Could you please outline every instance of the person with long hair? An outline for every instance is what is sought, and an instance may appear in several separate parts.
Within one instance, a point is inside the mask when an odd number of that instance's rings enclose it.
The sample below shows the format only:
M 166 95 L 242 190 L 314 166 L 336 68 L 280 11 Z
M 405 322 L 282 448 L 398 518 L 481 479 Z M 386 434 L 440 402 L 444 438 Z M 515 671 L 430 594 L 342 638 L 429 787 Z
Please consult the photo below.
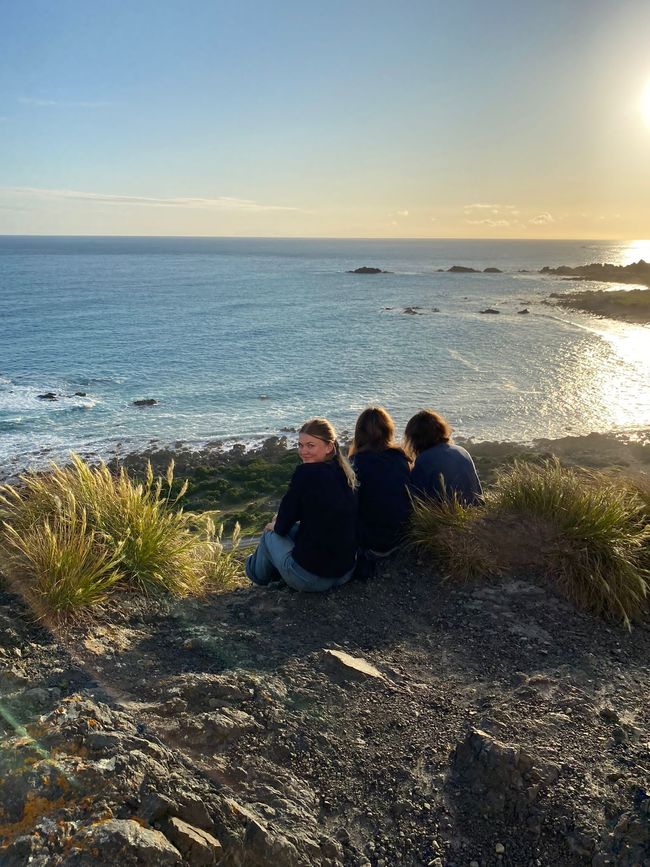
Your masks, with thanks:
M 395 426 L 390 414 L 382 407 L 368 407 L 359 415 L 355 428 L 354 439 L 348 452 L 359 483 L 359 499 L 358 538 L 360 550 L 369 558 L 385 555 L 398 547 L 404 537 L 411 510 L 411 502 L 408 490 L 410 473 L 410 465 L 406 454 L 396 443 L 394 438 Z
M 279 578 L 295 590 L 321 592 L 346 584 L 353 575 L 356 560 L 357 488 L 356 477 L 348 461 L 341 451 L 335 429 L 326 419 L 316 418 L 304 423 L 299 432 L 298 452 L 302 462 L 294 472 L 287 491 L 280 504 L 276 517 L 267 525 L 256 550 L 246 561 L 246 574 L 253 583 L 263 586 Z
M 463 448 L 453 443 L 451 437 L 452 431 L 451 427 L 444 417 L 430 409 L 424 409 L 415 414 L 407 423 L 404 438 L 407 452 L 414 461 L 411 476 L 411 486 L 415 495 L 440 500 L 455 498 L 464 505 L 476 505 L 482 500 L 482 489 L 474 463 L 469 453 Z

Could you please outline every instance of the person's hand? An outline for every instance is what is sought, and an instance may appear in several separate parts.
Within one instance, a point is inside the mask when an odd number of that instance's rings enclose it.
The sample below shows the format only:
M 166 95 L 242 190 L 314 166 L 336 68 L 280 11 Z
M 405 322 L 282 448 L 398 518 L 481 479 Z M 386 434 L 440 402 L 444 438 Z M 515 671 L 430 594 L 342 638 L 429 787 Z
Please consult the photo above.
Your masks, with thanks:
M 275 527 L 275 522 L 277 515 L 274 515 L 271 521 L 265 526 L 265 530 L 268 531 L 274 531 Z

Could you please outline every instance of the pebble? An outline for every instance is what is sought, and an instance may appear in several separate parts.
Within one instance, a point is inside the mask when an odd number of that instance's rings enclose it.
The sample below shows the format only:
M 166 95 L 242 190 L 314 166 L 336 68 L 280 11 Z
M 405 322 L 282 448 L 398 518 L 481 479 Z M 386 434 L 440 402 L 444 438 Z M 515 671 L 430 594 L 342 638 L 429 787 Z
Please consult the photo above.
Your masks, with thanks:
M 501 855 L 505 853 L 505 846 L 501 843 L 497 843 L 495 846 L 495 853 L 499 855 L 500 854 Z

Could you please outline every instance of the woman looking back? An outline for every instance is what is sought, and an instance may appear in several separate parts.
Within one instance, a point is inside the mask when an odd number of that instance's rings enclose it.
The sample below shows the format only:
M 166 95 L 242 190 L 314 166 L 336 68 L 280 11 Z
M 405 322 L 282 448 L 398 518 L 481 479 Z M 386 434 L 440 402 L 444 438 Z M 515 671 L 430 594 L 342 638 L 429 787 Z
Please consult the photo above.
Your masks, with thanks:
M 356 556 L 356 519 L 357 515 L 356 478 L 348 462 L 341 452 L 333 426 L 324 418 L 307 421 L 300 430 L 298 450 L 302 463 L 294 472 L 287 491 L 282 500 L 276 517 L 265 529 L 257 549 L 246 561 L 246 574 L 253 583 L 263 585 L 280 578 L 295 589 L 306 591 L 325 591 L 345 583 L 352 577 Z
M 482 495 L 482 488 L 472 458 L 465 449 L 452 443 L 451 438 L 452 429 L 446 420 L 439 414 L 429 409 L 425 409 L 415 414 L 408 422 L 405 431 L 405 444 L 408 452 L 415 460 L 411 475 L 411 486 L 415 495 L 425 496 L 440 500 L 448 499 L 454 496 L 464 505 L 474 505 L 480 502 Z
M 369 407 L 360 414 L 356 424 L 354 437 L 350 450 L 350 458 L 359 483 L 358 541 L 360 549 L 375 554 L 386 554 L 399 545 L 403 538 L 411 509 L 411 504 L 408 490 L 410 470 L 407 455 L 394 442 L 395 425 L 388 412 L 382 407 Z

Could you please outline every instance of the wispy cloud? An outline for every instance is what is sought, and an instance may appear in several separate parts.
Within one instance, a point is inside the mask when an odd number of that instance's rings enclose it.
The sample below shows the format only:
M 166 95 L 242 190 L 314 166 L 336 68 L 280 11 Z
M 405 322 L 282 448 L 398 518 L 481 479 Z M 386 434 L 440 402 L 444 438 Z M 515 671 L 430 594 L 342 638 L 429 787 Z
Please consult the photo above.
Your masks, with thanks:
M 47 189 L 26 187 L 0 187 L 0 193 L 21 199 L 37 199 L 54 202 L 71 200 L 102 204 L 143 207 L 175 208 L 230 211 L 298 211 L 300 208 L 259 203 L 252 200 L 232 197 L 152 197 L 97 193 L 72 190 Z
M 517 206 L 508 204 L 490 203 L 475 203 L 463 206 L 466 213 L 476 210 L 490 210 L 494 213 L 502 211 L 518 214 Z
M 555 222 L 554 216 L 547 212 L 543 212 L 530 219 L 529 223 L 536 225 L 546 225 Z
M 471 225 L 486 225 L 490 227 L 506 227 L 511 225 L 510 221 L 502 218 L 498 219 L 487 218 L 485 219 L 469 219 L 465 220 L 465 223 Z
M 111 102 L 99 101 L 74 101 L 47 99 L 28 97 L 19 97 L 18 101 L 22 104 L 40 107 L 86 108 L 92 109 L 110 106 Z
M 400 217 L 406 217 L 409 215 L 409 211 L 405 209 L 403 210 L 399 210 L 397 211 L 397 215 Z

